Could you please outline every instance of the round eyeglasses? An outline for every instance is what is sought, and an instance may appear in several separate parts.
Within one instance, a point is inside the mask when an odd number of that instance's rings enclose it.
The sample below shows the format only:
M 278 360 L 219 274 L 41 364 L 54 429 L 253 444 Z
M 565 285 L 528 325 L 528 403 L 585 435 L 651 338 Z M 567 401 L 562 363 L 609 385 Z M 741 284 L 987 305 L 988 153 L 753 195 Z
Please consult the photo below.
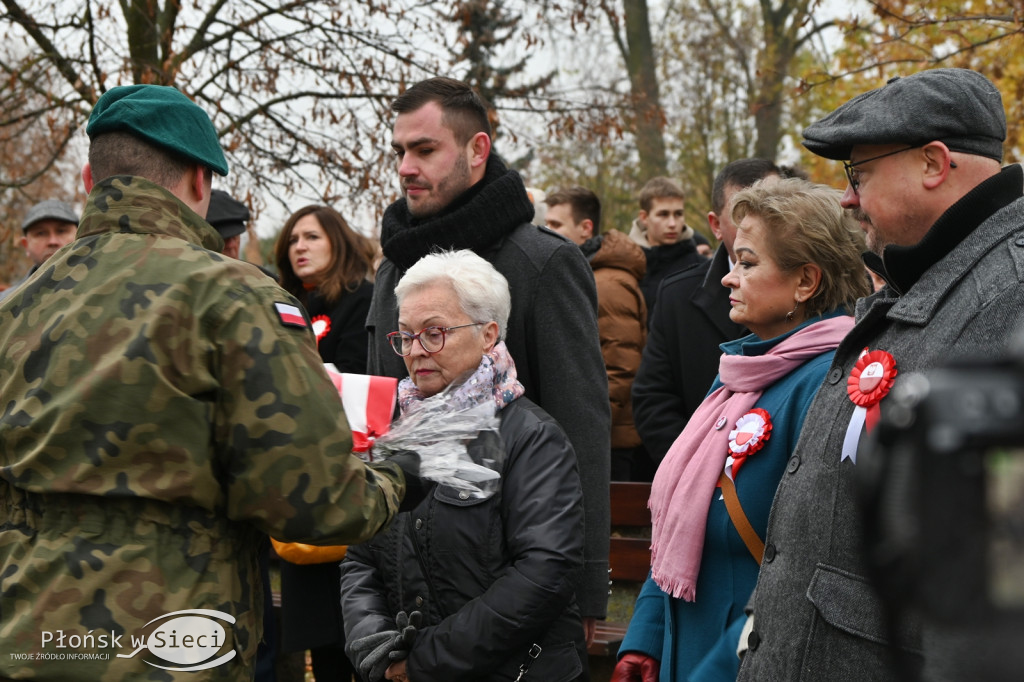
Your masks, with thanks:
M 846 173 L 852 191 L 857 195 L 860 184 L 860 171 L 855 167 L 863 164 L 890 156 L 902 153 L 919 147 L 922 145 L 915 145 L 858 161 L 843 162 L 844 169 Z
M 388 334 L 387 338 L 395 353 L 404 357 L 409 355 L 412 351 L 413 342 L 418 340 L 422 348 L 428 353 L 436 353 L 442 350 L 445 343 L 446 333 L 463 328 L 487 324 L 484 322 L 477 322 L 462 325 L 445 327 L 435 326 L 427 327 L 414 334 L 403 331 L 396 331 Z

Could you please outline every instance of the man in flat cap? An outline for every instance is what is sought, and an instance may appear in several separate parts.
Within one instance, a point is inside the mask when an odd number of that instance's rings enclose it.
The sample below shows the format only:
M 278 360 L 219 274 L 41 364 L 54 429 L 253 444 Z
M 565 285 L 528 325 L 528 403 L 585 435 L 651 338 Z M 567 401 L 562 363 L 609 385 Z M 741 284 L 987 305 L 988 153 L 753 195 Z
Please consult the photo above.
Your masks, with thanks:
M 26 214 L 21 225 L 22 233 L 21 244 L 32 264 L 31 268 L 25 278 L 0 293 L 0 301 L 8 296 L 29 277 L 51 256 L 62 247 L 68 244 L 74 239 L 79 217 L 70 205 L 62 201 L 54 200 L 45 200 L 33 206 Z
M 889 81 L 885 86 L 858 96 L 804 131 L 804 145 L 815 154 L 845 162 L 849 184 L 841 202 L 858 218 L 868 238 L 867 265 L 885 279 L 886 286 L 857 305 L 857 325 L 838 348 L 830 371 L 809 411 L 802 434 L 775 496 L 757 588 L 751 599 L 752 621 L 740 644 L 747 647 L 739 680 L 904 680 L 921 671 L 927 680 L 994 679 L 985 674 L 986 659 L 1015 654 L 1016 649 L 996 630 L 973 642 L 914 623 L 889 629 L 881 600 L 868 579 L 862 527 L 854 501 L 854 473 L 873 453 L 867 448 L 858 463 L 858 445 L 887 406 L 887 393 L 912 374 L 967 355 L 1000 356 L 1024 312 L 1024 205 L 1021 166 L 1000 167 L 1006 130 L 1001 95 L 989 80 L 972 70 L 936 69 Z M 895 659 L 907 663 L 898 672 Z
M 393 463 L 369 468 L 351 454 L 351 438 L 338 393 L 324 371 L 308 322 L 297 301 L 249 264 L 219 255 L 223 240 L 205 220 L 213 173 L 226 175 L 228 167 L 209 117 L 183 94 L 169 86 L 140 85 L 113 88 L 98 100 L 86 128 L 91 142 L 83 177 L 89 195 L 75 242 L 52 257 L 45 268 L 0 305 L 0 652 L 0 678 L 168 680 L 168 670 L 190 670 L 189 680 L 250 680 L 261 627 L 263 589 L 257 570 L 257 547 L 264 536 L 310 543 L 345 544 L 366 540 L 390 521 L 404 491 L 403 475 Z

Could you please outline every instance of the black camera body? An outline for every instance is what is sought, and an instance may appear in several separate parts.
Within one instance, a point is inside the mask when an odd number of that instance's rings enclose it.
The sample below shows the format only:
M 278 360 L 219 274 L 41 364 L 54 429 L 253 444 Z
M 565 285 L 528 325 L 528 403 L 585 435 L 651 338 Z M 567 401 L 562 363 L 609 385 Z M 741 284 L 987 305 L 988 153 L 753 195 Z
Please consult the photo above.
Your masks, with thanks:
M 867 562 L 875 585 L 889 609 L 892 627 L 911 618 L 945 633 L 972 633 L 999 655 L 978 679 L 1020 679 L 1024 642 L 1024 361 L 1010 360 L 962 363 L 927 372 L 902 376 L 882 405 L 881 419 L 869 438 L 863 439 L 857 461 L 858 497 L 862 507 Z

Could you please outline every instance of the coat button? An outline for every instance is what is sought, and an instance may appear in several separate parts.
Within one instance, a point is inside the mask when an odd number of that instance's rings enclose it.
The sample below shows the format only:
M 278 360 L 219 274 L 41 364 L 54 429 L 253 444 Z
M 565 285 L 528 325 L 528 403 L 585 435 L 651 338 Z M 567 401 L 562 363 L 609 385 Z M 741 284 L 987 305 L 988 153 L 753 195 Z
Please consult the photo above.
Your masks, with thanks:
M 1024 236 L 1020 236 L 1015 239 L 1014 243 L 1015 245 L 1020 247 L 1024 247 Z
M 414 601 L 417 607 L 421 606 L 424 602 L 423 598 L 419 596 L 417 596 Z
M 417 530 L 421 529 L 423 525 L 423 520 L 419 518 L 417 518 L 414 525 Z
M 796 472 L 800 465 L 800 458 L 795 455 L 789 459 L 787 467 L 787 472 L 791 474 Z
M 842 379 L 843 375 L 843 370 L 839 367 L 833 367 L 828 375 L 828 381 L 831 385 L 835 385 Z
M 757 649 L 760 643 L 761 639 L 759 634 L 756 630 L 750 632 L 748 636 L 748 650 L 753 651 Z
M 769 562 L 773 561 L 776 555 L 776 549 L 773 544 L 768 544 L 765 548 L 763 558 L 765 562 Z
M 465 500 L 469 498 L 469 493 L 464 491 L 459 493 L 459 497 L 461 500 Z

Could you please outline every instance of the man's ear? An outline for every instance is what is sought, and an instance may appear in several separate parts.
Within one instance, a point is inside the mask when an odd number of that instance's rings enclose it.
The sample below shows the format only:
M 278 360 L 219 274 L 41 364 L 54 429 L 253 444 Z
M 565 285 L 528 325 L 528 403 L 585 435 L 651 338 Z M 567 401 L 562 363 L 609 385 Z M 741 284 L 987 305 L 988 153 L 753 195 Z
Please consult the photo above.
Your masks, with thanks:
M 91 191 L 94 185 L 94 181 L 90 163 L 86 162 L 82 168 L 81 175 L 84 187 L 87 194 Z
M 470 139 L 469 146 L 471 151 L 470 168 L 476 168 L 485 165 L 489 156 L 491 149 L 491 139 L 486 133 L 478 132 Z
M 191 189 L 195 196 L 197 202 L 201 203 L 208 193 L 206 183 L 209 178 L 209 172 L 206 167 L 200 164 L 193 165 L 194 174 L 191 180 Z
M 592 219 L 584 219 L 580 224 L 582 227 L 586 239 L 591 239 L 594 235 L 594 225 Z
M 924 186 L 928 189 L 933 189 L 941 185 L 947 178 L 951 169 L 957 165 L 952 160 L 950 151 L 944 143 L 935 141 L 924 146 L 922 150 L 925 164 L 923 179 Z
M 649 215 L 648 211 L 644 210 L 645 209 L 640 209 L 638 213 L 638 220 L 642 225 L 646 226 L 646 221 Z
M 722 235 L 719 216 L 714 212 L 708 212 L 707 217 L 708 223 L 711 230 L 716 239 L 721 242 L 723 238 Z

